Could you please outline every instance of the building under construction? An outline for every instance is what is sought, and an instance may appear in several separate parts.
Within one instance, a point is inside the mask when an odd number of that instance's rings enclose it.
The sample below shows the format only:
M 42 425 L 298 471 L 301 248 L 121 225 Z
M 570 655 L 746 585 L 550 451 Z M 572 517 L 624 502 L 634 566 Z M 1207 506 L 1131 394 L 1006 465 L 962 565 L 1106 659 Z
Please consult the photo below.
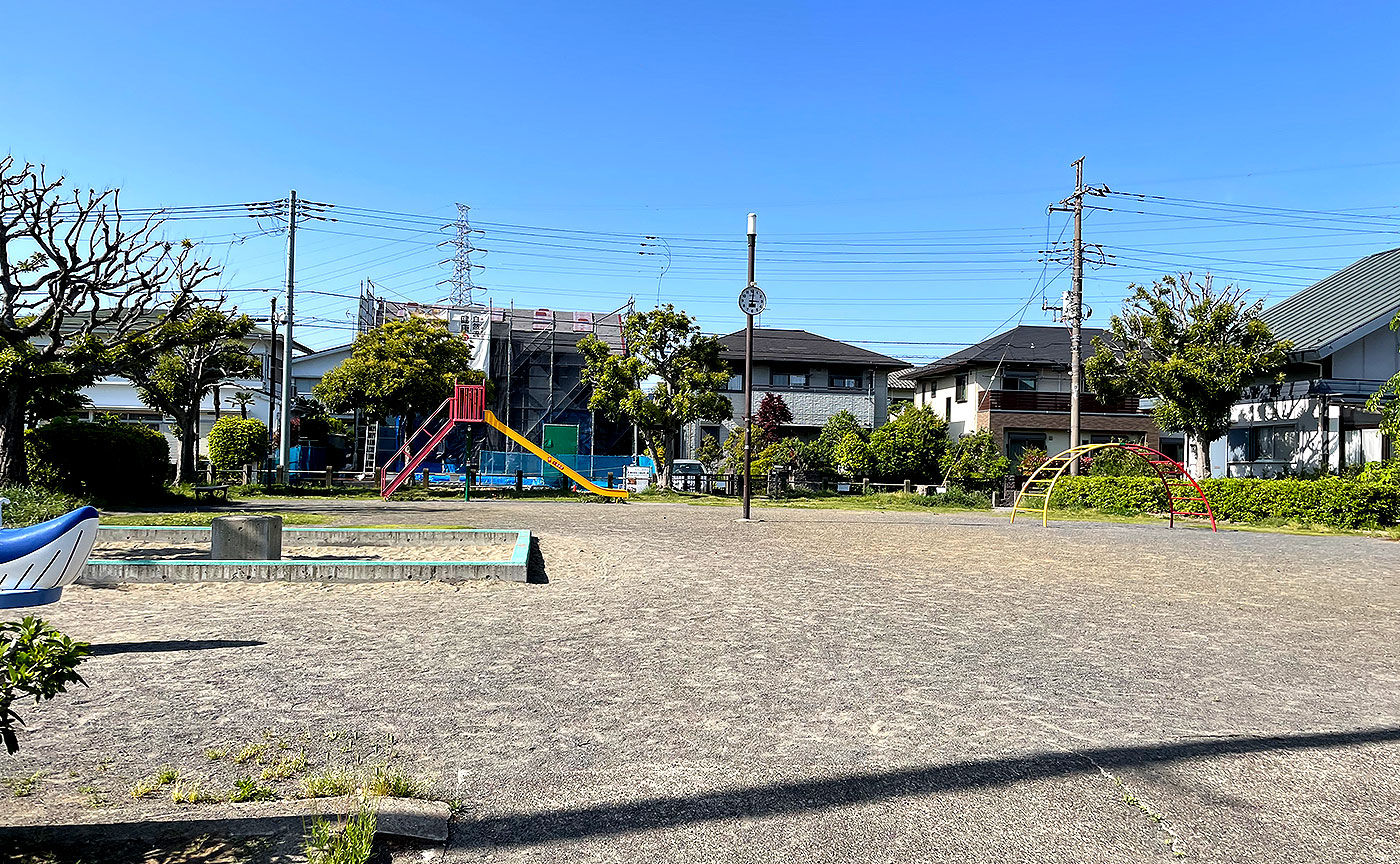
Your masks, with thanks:
M 620 353 L 625 351 L 622 323 L 631 305 L 605 313 L 481 305 L 459 306 L 397 302 L 377 297 L 368 288 L 360 302 L 359 331 L 364 332 L 391 320 L 417 316 L 444 321 L 450 330 L 473 342 L 473 366 L 486 372 L 492 386 L 491 409 L 505 424 L 551 452 L 580 455 L 633 455 L 635 445 L 632 426 L 615 423 L 587 408 L 591 391 L 581 378 L 585 362 L 577 347 L 580 340 L 592 334 Z M 361 426 L 360 437 L 361 468 L 373 470 L 402 443 L 402 418 L 373 428 Z M 520 447 L 493 430 L 472 444 L 473 449 L 512 453 Z

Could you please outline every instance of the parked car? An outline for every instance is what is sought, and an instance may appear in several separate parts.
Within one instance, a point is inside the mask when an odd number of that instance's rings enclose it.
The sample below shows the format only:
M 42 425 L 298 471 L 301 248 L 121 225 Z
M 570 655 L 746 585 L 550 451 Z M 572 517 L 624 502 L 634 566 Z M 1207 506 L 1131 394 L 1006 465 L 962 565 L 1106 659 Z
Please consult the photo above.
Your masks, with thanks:
M 703 463 L 692 459 L 677 459 L 672 462 L 670 480 L 672 489 L 691 491 L 701 491 L 701 484 L 702 476 L 708 473 Z

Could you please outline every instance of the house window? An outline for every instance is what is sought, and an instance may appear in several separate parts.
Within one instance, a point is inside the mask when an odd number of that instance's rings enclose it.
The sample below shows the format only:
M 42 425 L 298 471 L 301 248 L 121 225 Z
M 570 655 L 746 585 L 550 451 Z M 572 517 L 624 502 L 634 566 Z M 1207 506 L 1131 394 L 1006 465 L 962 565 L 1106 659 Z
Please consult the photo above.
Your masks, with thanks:
M 794 388 L 804 388 L 807 386 L 808 376 L 806 372 L 774 372 L 771 377 L 771 382 L 773 387 Z
M 743 389 L 743 374 L 732 374 L 726 386 L 726 390 L 733 392 L 741 392 Z
M 967 374 L 956 376 L 954 385 L 956 401 L 960 403 L 967 401 Z
M 830 387 L 834 389 L 858 389 L 860 385 L 860 379 L 857 375 L 843 374 L 833 374 L 830 378 Z
M 1256 426 L 1249 430 L 1249 461 L 1277 461 L 1282 462 L 1291 461 L 1297 446 L 1297 432 L 1295 426 Z
M 1024 451 L 1030 448 L 1037 448 L 1043 452 L 1047 450 L 1048 442 L 1047 435 L 1043 433 L 1008 431 L 1007 436 L 1006 453 L 1013 466 L 1019 466 Z
M 1038 375 L 1034 372 L 1016 371 L 1007 371 L 1002 374 L 1002 390 L 1030 392 L 1036 391 Z
M 951 422 L 952 409 L 953 401 L 952 397 L 945 397 L 945 420 Z

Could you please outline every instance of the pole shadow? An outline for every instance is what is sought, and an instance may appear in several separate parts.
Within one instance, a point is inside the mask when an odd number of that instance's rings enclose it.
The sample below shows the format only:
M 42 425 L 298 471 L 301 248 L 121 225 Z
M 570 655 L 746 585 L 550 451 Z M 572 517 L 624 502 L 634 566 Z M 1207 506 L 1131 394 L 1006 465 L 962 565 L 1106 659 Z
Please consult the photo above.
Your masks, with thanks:
M 259 640 L 214 639 L 202 640 L 156 640 L 141 642 L 119 642 L 95 644 L 91 645 L 90 652 L 92 656 L 104 656 L 134 653 L 154 653 L 255 647 L 267 644 Z

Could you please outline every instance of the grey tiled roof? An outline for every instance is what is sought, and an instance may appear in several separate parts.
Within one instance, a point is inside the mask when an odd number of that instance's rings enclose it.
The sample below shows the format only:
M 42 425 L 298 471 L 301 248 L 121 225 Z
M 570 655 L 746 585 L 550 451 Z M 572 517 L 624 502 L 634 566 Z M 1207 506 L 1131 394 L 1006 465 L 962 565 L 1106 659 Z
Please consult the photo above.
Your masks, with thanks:
M 916 384 L 911 375 L 918 370 L 911 368 L 891 372 L 888 376 L 888 388 L 891 390 L 915 390 Z
M 1400 247 L 1368 256 L 1263 311 L 1261 318 L 1269 325 L 1275 337 L 1292 341 L 1295 355 L 1311 359 L 1324 357 L 1358 337 L 1388 323 L 1400 306 Z
M 907 362 L 800 329 L 756 328 L 754 332 L 754 358 L 763 361 L 800 361 L 853 365 L 882 368 L 904 368 L 912 365 Z M 739 331 L 719 337 L 724 359 L 743 359 L 745 351 L 745 331 Z
M 911 380 L 947 374 L 958 369 L 981 365 L 993 365 L 1003 362 L 1010 364 L 1059 367 L 1068 367 L 1070 358 L 1069 330 L 1063 326 L 1023 325 L 996 335 L 908 373 Z M 1103 329 L 1084 327 L 1082 331 L 1082 343 L 1085 359 L 1093 353 L 1092 338 L 1103 333 Z

